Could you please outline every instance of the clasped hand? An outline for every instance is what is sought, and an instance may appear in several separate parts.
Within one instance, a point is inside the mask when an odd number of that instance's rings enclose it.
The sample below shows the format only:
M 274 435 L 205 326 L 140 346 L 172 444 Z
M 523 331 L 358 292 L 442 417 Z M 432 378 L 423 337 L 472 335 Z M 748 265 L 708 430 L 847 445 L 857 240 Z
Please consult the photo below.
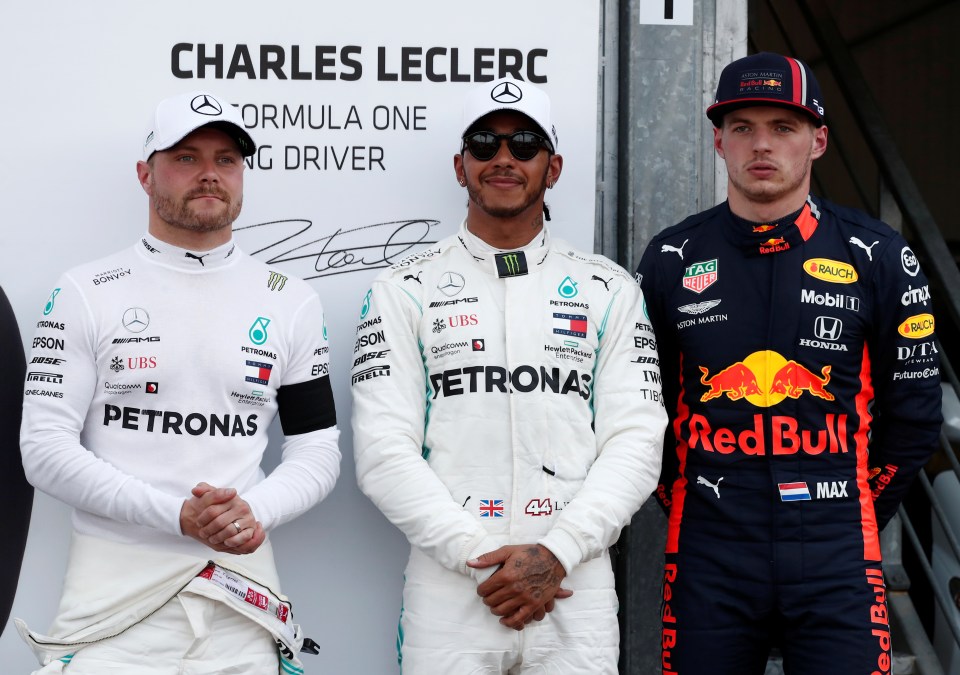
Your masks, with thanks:
M 182 533 L 199 541 L 215 551 L 234 554 L 247 554 L 256 551 L 266 538 L 261 522 L 257 521 L 246 501 L 239 497 L 235 488 L 217 488 L 201 481 L 191 492 L 191 497 L 184 501 L 180 514 L 180 524 Z
M 479 569 L 500 565 L 499 569 L 476 589 L 493 614 L 500 617 L 501 624 L 519 631 L 532 621 L 539 621 L 555 608 L 555 600 L 569 598 L 574 592 L 559 587 L 566 573 L 563 567 L 551 551 L 541 544 L 504 546 L 467 562 L 468 566 Z

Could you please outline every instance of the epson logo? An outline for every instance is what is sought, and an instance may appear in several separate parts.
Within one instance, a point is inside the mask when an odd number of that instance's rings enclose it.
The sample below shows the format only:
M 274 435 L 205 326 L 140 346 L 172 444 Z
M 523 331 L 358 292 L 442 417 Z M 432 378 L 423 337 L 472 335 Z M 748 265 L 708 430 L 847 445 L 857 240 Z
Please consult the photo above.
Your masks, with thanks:
M 817 293 L 812 290 L 803 290 L 801 293 L 801 302 L 809 304 L 813 304 L 826 307 L 834 307 L 846 309 L 853 311 L 859 311 L 860 305 L 860 299 L 853 296 L 849 296 L 839 293 L 830 294 L 826 293 Z
M 35 337 L 32 344 L 34 349 L 48 349 L 61 351 L 64 350 L 65 344 L 63 339 L 57 338 L 50 338 L 43 336 Z
M 155 342 L 159 342 L 160 340 L 159 336 L 152 336 L 148 337 L 140 337 L 120 338 L 116 338 L 112 340 L 112 344 L 125 344 L 134 343 Z
M 359 336 L 355 344 L 354 353 L 356 353 L 365 347 L 380 344 L 384 344 L 386 343 L 383 330 Z
M 461 303 L 474 303 L 478 302 L 478 297 L 466 297 L 447 301 L 430 302 L 429 307 L 431 308 L 442 307 L 446 306 L 455 305 Z

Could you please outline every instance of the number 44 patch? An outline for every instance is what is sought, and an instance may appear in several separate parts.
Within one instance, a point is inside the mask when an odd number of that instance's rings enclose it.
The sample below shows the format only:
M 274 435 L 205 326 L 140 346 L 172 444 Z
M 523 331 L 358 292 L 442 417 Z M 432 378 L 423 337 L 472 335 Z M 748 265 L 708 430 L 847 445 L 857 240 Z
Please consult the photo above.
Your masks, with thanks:
M 535 516 L 550 516 L 553 512 L 553 506 L 550 498 L 544 499 L 531 499 L 525 507 L 524 512 L 526 515 Z

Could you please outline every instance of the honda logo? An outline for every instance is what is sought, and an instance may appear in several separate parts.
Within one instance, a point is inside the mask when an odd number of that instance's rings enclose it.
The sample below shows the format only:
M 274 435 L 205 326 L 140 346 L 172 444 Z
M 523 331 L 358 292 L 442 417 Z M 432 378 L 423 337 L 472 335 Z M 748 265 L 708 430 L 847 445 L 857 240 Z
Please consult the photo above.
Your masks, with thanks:
M 842 331 L 842 321 L 834 317 L 820 316 L 816 318 L 815 331 L 816 337 L 824 340 L 835 341 L 840 338 Z

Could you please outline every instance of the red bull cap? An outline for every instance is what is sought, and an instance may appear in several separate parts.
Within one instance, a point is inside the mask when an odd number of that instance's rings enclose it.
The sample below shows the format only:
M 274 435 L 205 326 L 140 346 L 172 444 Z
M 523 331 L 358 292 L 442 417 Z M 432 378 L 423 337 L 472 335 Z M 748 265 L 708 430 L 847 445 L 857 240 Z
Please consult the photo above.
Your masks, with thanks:
M 713 124 L 719 128 L 726 113 L 742 107 L 771 105 L 800 111 L 810 116 L 816 126 L 823 126 L 824 111 L 819 84 L 809 66 L 798 59 L 767 52 L 761 52 L 735 61 L 725 67 L 721 74 L 714 103 L 705 112 Z

